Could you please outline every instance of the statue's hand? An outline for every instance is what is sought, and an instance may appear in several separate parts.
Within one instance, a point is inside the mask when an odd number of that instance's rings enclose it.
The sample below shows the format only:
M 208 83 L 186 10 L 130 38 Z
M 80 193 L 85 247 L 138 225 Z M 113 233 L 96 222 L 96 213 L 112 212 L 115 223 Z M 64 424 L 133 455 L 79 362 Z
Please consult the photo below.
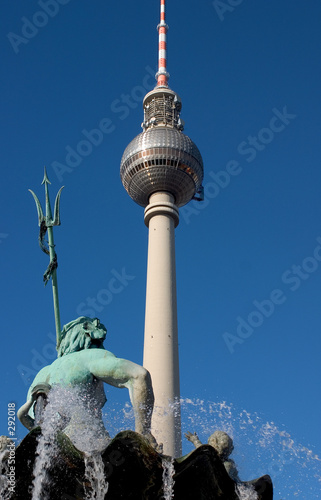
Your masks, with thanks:
M 194 445 L 195 443 L 195 441 L 199 441 L 199 439 L 197 434 L 195 431 L 192 435 L 192 433 L 188 431 L 185 435 L 186 439 L 193 443 Z
M 36 400 L 38 396 L 38 392 L 37 391 L 33 391 L 35 392 L 32 392 L 30 398 L 30 402 L 34 403 Z
M 42 383 L 41 384 L 37 384 L 32 390 L 31 397 L 33 401 L 35 401 L 39 395 L 44 395 L 42 396 L 47 397 L 51 388 L 50 384 Z
M 199 438 L 196 432 L 195 432 L 192 434 L 191 432 L 187 432 L 185 435 L 186 438 L 191 442 L 192 442 L 196 449 L 197 448 L 200 446 L 202 446 L 202 443 Z

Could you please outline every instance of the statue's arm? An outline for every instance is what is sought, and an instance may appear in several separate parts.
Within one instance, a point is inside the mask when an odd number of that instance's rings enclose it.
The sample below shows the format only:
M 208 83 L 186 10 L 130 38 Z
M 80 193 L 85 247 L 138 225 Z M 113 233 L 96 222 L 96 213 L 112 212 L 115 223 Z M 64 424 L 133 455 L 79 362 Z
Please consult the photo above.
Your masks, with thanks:
M 26 403 L 22 406 L 20 408 L 17 413 L 17 416 L 21 423 L 29 430 L 31 430 L 34 426 L 34 419 L 28 414 L 30 409 L 32 406 L 35 400 L 33 396 L 31 396 L 31 391 L 29 390 Z
M 37 398 L 39 391 L 36 390 L 41 385 L 46 385 L 50 390 L 50 386 L 47 384 L 43 384 L 44 380 L 48 379 L 49 369 L 48 365 L 39 371 L 30 387 L 28 391 L 26 403 L 17 411 L 17 416 L 21 423 L 29 430 L 30 430 L 34 427 L 35 423 L 34 419 L 28 414 L 30 410 Z
M 93 357 L 89 362 L 89 370 L 95 377 L 113 386 L 121 388 L 128 388 L 131 401 L 134 409 L 135 417 L 135 428 L 136 432 L 146 435 L 150 435 L 151 419 L 154 402 L 154 396 L 149 372 L 144 368 L 137 364 L 127 360 L 115 357 L 112 353 L 105 352 L 104 356 L 97 358 Z
M 240 482 L 240 479 L 238 475 L 238 471 L 236 467 L 236 465 L 234 461 L 230 459 L 224 461 L 224 465 L 227 472 L 232 479 L 236 482 Z
M 185 436 L 187 439 L 188 440 L 194 444 L 195 448 L 202 446 L 202 443 L 199 438 L 196 432 L 192 433 L 188 431 L 185 435 Z

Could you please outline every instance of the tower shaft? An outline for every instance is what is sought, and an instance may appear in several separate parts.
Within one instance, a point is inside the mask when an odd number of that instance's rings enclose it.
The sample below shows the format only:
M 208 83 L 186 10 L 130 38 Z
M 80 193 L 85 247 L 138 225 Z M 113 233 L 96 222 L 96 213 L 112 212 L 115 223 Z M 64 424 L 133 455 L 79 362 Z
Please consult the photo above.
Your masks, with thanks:
M 152 432 L 159 443 L 163 443 L 164 453 L 176 457 L 181 455 L 181 433 L 180 400 L 179 367 L 177 313 L 175 257 L 175 239 L 174 230 L 179 221 L 178 210 L 174 203 L 174 197 L 166 192 L 159 192 L 151 195 L 149 204 L 145 210 L 145 223 L 149 229 L 147 280 L 145 320 L 144 357 L 144 367 L 151 373 L 155 399 L 155 404 L 152 422 Z
M 193 199 L 202 199 L 194 195 L 201 193 L 203 176 L 203 160 L 195 143 L 183 133 L 184 125 L 180 117 L 182 103 L 177 93 L 168 87 L 167 58 L 167 26 L 165 18 L 165 0 L 160 0 L 160 22 L 158 26 L 159 39 L 157 83 L 155 88 L 146 95 L 143 102 L 144 113 L 143 132 L 135 137 L 126 148 L 122 157 L 120 170 L 121 180 L 128 193 L 134 201 L 145 208 L 145 223 L 149 230 L 144 349 L 144 366 L 150 373 L 154 390 L 155 402 L 151 429 L 158 442 L 163 444 L 164 453 L 176 457 L 181 455 L 181 426 L 178 341 L 175 258 L 175 238 L 174 231 L 179 222 L 178 208 L 183 206 Z

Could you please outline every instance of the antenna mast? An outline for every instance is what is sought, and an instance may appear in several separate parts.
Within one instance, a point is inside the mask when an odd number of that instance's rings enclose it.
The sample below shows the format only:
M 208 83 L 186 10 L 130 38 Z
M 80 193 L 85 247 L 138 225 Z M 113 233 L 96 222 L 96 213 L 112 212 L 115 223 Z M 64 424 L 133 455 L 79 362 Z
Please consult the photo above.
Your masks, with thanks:
M 161 0 L 160 15 L 160 22 L 157 27 L 159 35 L 159 50 L 158 67 L 158 71 L 156 75 L 157 83 L 157 87 L 168 87 L 168 82 L 169 74 L 166 69 L 167 65 L 167 32 L 169 28 L 165 21 L 165 0 Z

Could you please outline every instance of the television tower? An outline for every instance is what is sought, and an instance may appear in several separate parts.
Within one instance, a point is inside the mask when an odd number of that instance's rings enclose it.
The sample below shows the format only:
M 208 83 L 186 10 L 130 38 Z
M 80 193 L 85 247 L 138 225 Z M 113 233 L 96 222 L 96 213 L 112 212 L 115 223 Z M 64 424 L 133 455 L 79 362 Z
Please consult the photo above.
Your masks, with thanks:
M 155 405 L 152 422 L 152 432 L 159 443 L 163 443 L 164 453 L 174 457 L 181 456 L 181 426 L 178 339 L 175 258 L 175 236 L 174 231 L 179 222 L 179 213 L 178 209 L 193 199 L 202 199 L 203 162 L 200 152 L 191 139 L 182 132 L 184 127 L 179 115 L 182 105 L 180 97 L 168 87 L 168 80 L 166 52 L 166 39 L 168 27 L 165 21 L 165 0 L 160 0 L 161 6 L 160 22 L 157 28 L 159 35 L 159 59 L 156 87 L 146 95 L 143 101 L 144 114 L 143 131 L 130 142 L 122 156 L 120 172 L 122 182 L 130 197 L 137 203 L 145 208 L 144 221 L 149 230 L 144 347 L 144 366 L 151 374 L 155 398 Z

